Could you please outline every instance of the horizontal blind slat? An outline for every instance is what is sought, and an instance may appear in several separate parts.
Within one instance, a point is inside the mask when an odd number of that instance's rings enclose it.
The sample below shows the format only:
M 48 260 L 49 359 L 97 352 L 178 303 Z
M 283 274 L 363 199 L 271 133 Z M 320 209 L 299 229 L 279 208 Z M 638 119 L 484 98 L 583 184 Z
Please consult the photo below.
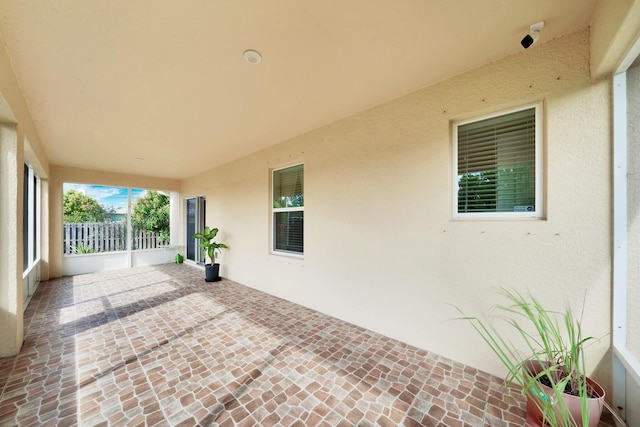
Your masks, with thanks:
M 535 107 L 458 126 L 458 153 L 457 157 L 459 190 L 458 197 L 458 212 L 483 212 L 512 211 L 520 206 L 528 206 L 535 202 L 535 165 L 536 161 L 535 138 Z

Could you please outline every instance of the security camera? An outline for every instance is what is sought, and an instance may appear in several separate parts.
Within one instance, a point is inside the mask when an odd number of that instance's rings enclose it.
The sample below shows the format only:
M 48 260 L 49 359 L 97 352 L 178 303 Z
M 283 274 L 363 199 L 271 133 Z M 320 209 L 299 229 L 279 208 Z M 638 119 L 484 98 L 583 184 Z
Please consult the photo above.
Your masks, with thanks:
M 541 30 L 544 26 L 544 21 L 540 21 L 530 26 L 530 31 L 521 41 L 521 45 L 526 49 L 533 45 L 540 37 Z
M 521 45 L 526 49 L 528 48 L 536 42 L 539 38 L 539 31 L 538 31 L 531 34 L 527 34 L 521 41 Z

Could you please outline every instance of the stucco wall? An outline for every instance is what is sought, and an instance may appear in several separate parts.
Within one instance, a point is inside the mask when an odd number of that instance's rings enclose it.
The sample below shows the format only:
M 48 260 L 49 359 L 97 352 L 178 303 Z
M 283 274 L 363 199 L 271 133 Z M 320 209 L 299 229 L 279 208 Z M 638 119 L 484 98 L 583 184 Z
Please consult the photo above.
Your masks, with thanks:
M 562 308 L 567 300 L 578 311 L 586 294 L 585 332 L 605 338 L 588 350 L 592 368 L 603 362 L 609 345 L 610 313 L 611 135 L 610 90 L 608 81 L 591 81 L 589 74 L 589 34 L 588 30 L 541 45 L 342 120 L 182 182 L 182 197 L 207 196 L 207 224 L 221 228 L 220 239 L 231 247 L 221 258 L 223 276 L 494 373 L 503 373 L 501 366 L 465 322 L 452 320 L 457 315 L 450 302 L 475 315 L 495 303 L 495 286 L 529 289 L 552 307 Z M 545 220 L 479 221 L 452 221 L 452 171 L 450 122 L 540 99 L 545 101 Z M 270 169 L 300 160 L 305 163 L 305 257 L 301 260 L 270 254 Z
M 17 220 L 22 214 L 22 192 L 17 190 L 22 188 L 21 176 L 23 172 L 22 145 L 18 138 L 18 133 L 15 125 L 0 123 L 0 185 L 0 208 L 0 265 L 0 358 L 18 353 L 22 345 L 23 335 L 23 316 L 22 269 L 17 267 L 22 265 L 22 241 L 21 228 L 22 222 Z M 18 252 L 15 247 L 21 248 Z
M 0 357 L 16 354 L 21 348 L 23 341 L 23 232 L 23 222 L 18 220 L 23 217 L 23 165 L 26 160 L 43 180 L 45 189 L 49 165 L 42 149 L 26 103 L 3 44 L 0 44 L 0 156 L 0 247 L 1 258 L 0 265 Z M 45 242 L 41 249 L 40 271 L 43 278 L 48 277 L 48 248 Z M 42 210 L 42 218 L 46 218 L 48 211 Z
M 640 0 L 598 0 L 591 24 L 591 75 L 595 78 L 605 76 L 616 70 L 629 56 L 630 50 L 640 36 Z

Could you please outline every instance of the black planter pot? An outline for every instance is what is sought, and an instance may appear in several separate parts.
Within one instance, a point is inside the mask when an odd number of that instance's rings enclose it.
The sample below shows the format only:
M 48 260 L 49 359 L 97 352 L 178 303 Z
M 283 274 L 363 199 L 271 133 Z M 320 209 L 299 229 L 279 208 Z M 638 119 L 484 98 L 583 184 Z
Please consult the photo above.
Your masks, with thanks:
M 219 275 L 219 270 L 220 266 L 219 262 L 214 264 L 209 264 L 205 265 L 205 281 L 210 282 L 214 282 L 219 281 L 222 279 Z

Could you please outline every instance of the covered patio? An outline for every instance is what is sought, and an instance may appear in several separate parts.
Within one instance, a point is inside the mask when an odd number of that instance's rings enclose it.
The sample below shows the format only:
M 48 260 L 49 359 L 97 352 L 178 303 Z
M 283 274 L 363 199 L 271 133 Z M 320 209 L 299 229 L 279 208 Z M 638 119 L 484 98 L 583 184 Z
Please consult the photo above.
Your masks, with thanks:
M 610 406 L 633 427 L 640 426 L 640 57 L 640 0 L 513 0 L 300 2 L 295 0 L 170 2 L 110 0 L 106 2 L 0 0 L 0 425 L 320 425 L 523 426 L 523 401 L 519 391 L 503 387 L 504 366 L 466 322 L 455 321 L 451 304 L 470 314 L 485 314 L 499 303 L 495 290 L 502 287 L 535 294 L 549 309 L 584 313 L 583 333 L 598 338 L 583 352 L 588 374 L 603 387 Z M 114 189 L 125 198 L 117 210 L 127 237 L 118 246 L 66 240 L 64 212 L 68 186 L 81 190 Z M 169 197 L 169 229 L 163 229 L 163 245 L 151 249 L 133 241 L 135 195 L 149 190 Z M 217 259 L 224 282 L 204 284 L 202 268 L 213 259 L 201 250 L 199 234 L 209 226 L 228 247 Z M 108 192 L 97 191 L 96 204 L 108 208 Z M 170 263 L 184 254 L 184 266 Z
M 518 390 L 506 388 L 502 379 L 365 329 L 227 280 L 213 284 L 203 282 L 201 270 L 187 265 L 168 264 L 54 279 L 39 288 L 25 314 L 25 343 L 20 355 L 0 360 L 0 426 L 140 425 L 173 426 L 213 425 L 310 426 L 524 426 L 524 402 Z

